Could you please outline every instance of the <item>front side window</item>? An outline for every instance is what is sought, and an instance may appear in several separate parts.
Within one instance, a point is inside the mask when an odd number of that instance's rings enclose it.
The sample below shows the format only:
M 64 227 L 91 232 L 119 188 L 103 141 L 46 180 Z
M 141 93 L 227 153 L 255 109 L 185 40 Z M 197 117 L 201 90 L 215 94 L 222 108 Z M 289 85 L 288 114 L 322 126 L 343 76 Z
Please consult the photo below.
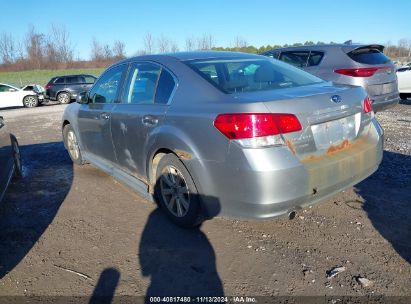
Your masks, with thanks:
M 104 104 L 109 103 L 114 103 L 116 99 L 117 93 L 118 92 L 122 74 L 125 68 L 125 65 L 119 65 L 108 70 L 100 77 L 98 81 L 91 90 L 89 94 L 89 103 L 100 103 Z
M 11 87 L 4 85 L 0 85 L 0 92 L 9 92 L 13 89 Z
M 126 83 L 122 99 L 122 103 L 129 104 L 152 104 L 154 101 L 154 97 L 156 90 L 157 84 L 161 71 L 161 67 L 150 63 L 135 63 L 131 65 L 127 78 Z
M 259 58 L 246 58 L 228 59 L 224 58 L 218 59 L 193 60 L 183 61 L 191 68 L 205 79 L 225 93 L 247 92 L 271 90 L 309 85 L 323 82 L 323 80 L 294 67 L 279 61 L 262 56 Z M 215 71 L 218 71 L 216 78 L 211 80 L 208 73 L 203 72 L 205 66 L 209 72 L 211 70 L 210 66 L 214 66 Z

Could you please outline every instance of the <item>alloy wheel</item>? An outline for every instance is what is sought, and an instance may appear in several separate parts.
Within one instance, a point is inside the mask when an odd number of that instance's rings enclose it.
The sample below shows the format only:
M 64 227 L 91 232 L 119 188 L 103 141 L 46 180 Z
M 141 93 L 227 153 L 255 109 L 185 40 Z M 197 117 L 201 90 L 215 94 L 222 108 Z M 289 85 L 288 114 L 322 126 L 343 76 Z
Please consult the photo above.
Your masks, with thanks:
M 70 99 L 69 95 L 65 93 L 60 93 L 58 96 L 58 101 L 63 104 L 69 103 Z
M 71 157 L 75 160 L 77 160 L 79 157 L 80 151 L 79 153 L 79 148 L 77 140 L 75 133 L 71 130 L 67 133 L 67 147 Z
M 170 165 L 164 168 L 160 180 L 160 189 L 163 200 L 169 211 L 175 216 L 180 218 L 185 216 L 189 209 L 190 204 L 189 191 L 185 180 L 181 172 L 175 167 Z
M 37 101 L 35 97 L 31 96 L 27 96 L 26 98 L 25 96 L 24 103 L 26 107 L 35 107 L 37 105 Z

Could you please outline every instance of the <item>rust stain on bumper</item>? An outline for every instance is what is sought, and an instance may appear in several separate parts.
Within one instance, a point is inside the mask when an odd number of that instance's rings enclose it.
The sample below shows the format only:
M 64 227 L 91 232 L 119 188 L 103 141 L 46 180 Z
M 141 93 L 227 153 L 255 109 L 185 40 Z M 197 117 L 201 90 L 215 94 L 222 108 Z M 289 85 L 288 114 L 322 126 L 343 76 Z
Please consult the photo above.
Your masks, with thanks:
M 326 151 L 326 152 L 320 155 L 310 155 L 301 160 L 301 162 L 305 162 L 318 160 L 327 156 L 335 154 L 342 151 L 349 150 L 350 148 L 357 147 L 362 144 L 364 144 L 366 140 L 366 136 L 362 136 L 354 141 L 350 141 L 346 138 L 344 141 L 337 145 L 331 145 Z
M 296 150 L 294 144 L 291 140 L 287 139 L 285 141 L 288 147 L 294 155 L 295 153 L 296 155 Z

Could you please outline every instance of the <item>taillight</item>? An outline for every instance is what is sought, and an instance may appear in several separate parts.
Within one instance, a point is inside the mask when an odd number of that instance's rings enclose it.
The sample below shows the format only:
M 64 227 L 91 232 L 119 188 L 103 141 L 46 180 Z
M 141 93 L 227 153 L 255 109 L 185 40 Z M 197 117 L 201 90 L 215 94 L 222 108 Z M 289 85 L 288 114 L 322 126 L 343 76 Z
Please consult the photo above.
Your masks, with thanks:
M 371 100 L 368 95 L 364 100 L 363 103 L 364 113 L 370 113 L 372 110 L 372 104 Z
M 47 84 L 45 87 L 46 90 L 50 89 L 52 86 L 51 84 Z
M 214 122 L 214 126 L 224 135 L 229 139 L 238 141 L 242 145 L 246 147 L 259 147 L 283 144 L 282 138 L 278 135 L 282 134 L 299 131 L 302 129 L 301 125 L 296 116 L 292 114 L 277 114 L 255 113 L 234 113 L 230 114 L 221 114 L 217 116 Z
M 333 71 L 336 72 L 336 73 L 348 76 L 355 77 L 370 77 L 374 75 L 378 70 L 385 70 L 392 69 L 389 67 L 374 67 L 372 68 L 359 68 L 339 69 Z

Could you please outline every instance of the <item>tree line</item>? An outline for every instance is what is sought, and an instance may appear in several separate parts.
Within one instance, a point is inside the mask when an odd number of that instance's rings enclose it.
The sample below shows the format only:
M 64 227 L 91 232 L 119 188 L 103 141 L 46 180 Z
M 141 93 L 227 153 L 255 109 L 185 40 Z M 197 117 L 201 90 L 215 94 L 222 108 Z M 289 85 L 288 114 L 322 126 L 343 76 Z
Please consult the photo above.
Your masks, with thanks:
M 102 43 L 95 38 L 90 41 L 90 52 L 88 61 L 75 56 L 76 48 L 71 41 L 69 32 L 64 26 L 52 24 L 48 33 L 42 33 L 36 30 L 34 26 L 30 26 L 23 40 L 18 40 L 10 33 L 4 32 L 0 34 L 0 71 L 14 71 L 38 69 L 90 68 L 106 67 L 112 63 L 126 57 L 124 41 L 116 40 L 112 44 Z M 235 51 L 259 54 L 269 50 L 283 47 L 319 44 L 326 44 L 322 41 L 306 41 L 302 43 L 286 44 L 282 45 L 276 44 L 269 44 L 257 47 L 250 44 L 243 37 L 236 36 L 230 46 L 217 46 L 215 37 L 210 34 L 204 34 L 200 36 L 191 36 L 186 38 L 184 48 L 181 49 L 175 40 L 162 34 L 156 38 L 152 33 L 148 32 L 142 36 L 142 48 L 136 51 L 133 55 L 176 52 L 182 50 L 186 51 L 203 50 Z M 393 59 L 411 57 L 411 39 L 400 39 L 397 44 L 386 42 L 385 54 Z M 330 44 L 336 43 L 331 40 Z

